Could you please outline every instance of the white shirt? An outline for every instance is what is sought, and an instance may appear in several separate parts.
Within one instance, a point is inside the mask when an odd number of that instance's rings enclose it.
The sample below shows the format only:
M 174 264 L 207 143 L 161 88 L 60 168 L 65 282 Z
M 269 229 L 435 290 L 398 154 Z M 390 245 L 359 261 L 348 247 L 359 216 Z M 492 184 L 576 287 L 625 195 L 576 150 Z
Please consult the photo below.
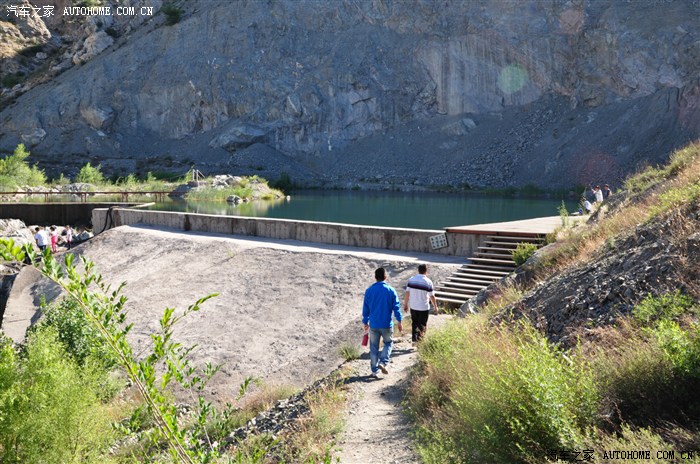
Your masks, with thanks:
M 602 190 L 599 189 L 595 191 L 595 196 L 596 202 L 602 202 L 603 200 L 603 194 Z
M 38 246 L 46 246 L 48 243 L 48 238 L 45 231 L 44 230 L 40 230 L 40 231 L 36 233 L 34 237 L 36 241 Z
M 432 282 L 425 274 L 417 274 L 409 279 L 405 289 L 409 294 L 409 308 L 414 310 L 425 311 L 430 310 L 429 297 L 435 295 L 434 287 Z

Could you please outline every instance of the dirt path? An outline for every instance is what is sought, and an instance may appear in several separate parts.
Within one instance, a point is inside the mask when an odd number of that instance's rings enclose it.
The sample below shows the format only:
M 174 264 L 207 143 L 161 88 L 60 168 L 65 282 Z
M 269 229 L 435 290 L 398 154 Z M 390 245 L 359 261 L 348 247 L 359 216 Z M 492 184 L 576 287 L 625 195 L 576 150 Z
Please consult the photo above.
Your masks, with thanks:
M 411 345 L 410 325 L 407 325 L 402 336 L 397 336 L 391 358 L 388 375 L 383 375 L 379 380 L 369 378 L 370 371 L 368 348 L 363 353 L 362 358 L 351 363 L 357 375 L 348 381 L 350 399 L 347 411 L 345 428 L 338 441 L 340 464 L 369 464 L 376 463 L 417 464 L 421 462 L 416 452 L 410 432 L 411 428 L 409 421 L 402 411 L 402 403 L 408 383 L 408 376 L 410 369 L 417 361 L 417 352 Z M 451 316 L 443 315 L 431 315 L 428 326 L 430 330 L 445 323 Z

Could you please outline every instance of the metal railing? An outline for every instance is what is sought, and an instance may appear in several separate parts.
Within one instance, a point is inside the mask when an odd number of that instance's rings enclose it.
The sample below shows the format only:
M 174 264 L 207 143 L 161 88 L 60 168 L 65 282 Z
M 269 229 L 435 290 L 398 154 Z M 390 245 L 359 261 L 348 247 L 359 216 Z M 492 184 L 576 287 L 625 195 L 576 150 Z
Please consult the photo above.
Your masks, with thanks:
M 79 196 L 81 202 L 87 202 L 89 196 L 98 195 L 105 195 L 120 196 L 121 202 L 128 202 L 130 196 L 153 196 L 158 203 L 164 201 L 167 196 L 181 196 L 186 192 L 168 191 L 104 191 L 56 192 L 52 191 L 42 192 L 7 192 L 0 191 L 0 196 L 5 195 L 10 195 L 39 196 L 44 195 L 44 202 L 49 202 L 50 196 L 55 195 L 71 196 L 74 195 Z

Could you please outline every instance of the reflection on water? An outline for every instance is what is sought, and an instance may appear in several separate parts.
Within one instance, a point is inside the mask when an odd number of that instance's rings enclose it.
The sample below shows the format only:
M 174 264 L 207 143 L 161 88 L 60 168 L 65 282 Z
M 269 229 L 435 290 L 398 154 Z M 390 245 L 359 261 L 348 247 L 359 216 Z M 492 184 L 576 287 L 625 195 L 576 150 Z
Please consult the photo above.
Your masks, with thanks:
M 561 199 L 531 199 L 488 197 L 479 195 L 418 192 L 411 193 L 393 192 L 329 191 L 309 191 L 293 194 L 290 200 L 255 201 L 234 206 L 223 202 L 197 202 L 171 201 L 155 205 L 149 208 L 155 210 L 178 211 L 208 214 L 278 218 L 424 229 L 440 229 L 444 227 L 498 222 L 549 216 L 557 216 Z M 576 202 L 566 201 L 568 211 L 574 211 L 578 207 Z
M 207 201 L 188 201 L 176 200 L 158 204 L 148 208 L 154 210 L 175 211 L 205 214 L 259 217 L 268 217 L 269 210 L 278 206 L 286 201 L 285 199 L 274 199 L 272 200 L 261 200 L 244 203 L 234 206 L 225 202 Z

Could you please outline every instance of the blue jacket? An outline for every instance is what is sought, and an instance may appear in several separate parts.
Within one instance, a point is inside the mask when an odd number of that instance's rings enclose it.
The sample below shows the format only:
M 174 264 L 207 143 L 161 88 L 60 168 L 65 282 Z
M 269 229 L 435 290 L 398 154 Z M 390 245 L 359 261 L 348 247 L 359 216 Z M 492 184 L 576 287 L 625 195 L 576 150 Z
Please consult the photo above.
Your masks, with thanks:
M 363 307 L 363 316 L 362 321 L 364 325 L 369 321 L 370 328 L 374 329 L 393 328 L 392 311 L 398 322 L 402 320 L 402 314 L 400 310 L 400 304 L 398 296 L 394 288 L 383 281 L 374 283 L 365 291 Z

